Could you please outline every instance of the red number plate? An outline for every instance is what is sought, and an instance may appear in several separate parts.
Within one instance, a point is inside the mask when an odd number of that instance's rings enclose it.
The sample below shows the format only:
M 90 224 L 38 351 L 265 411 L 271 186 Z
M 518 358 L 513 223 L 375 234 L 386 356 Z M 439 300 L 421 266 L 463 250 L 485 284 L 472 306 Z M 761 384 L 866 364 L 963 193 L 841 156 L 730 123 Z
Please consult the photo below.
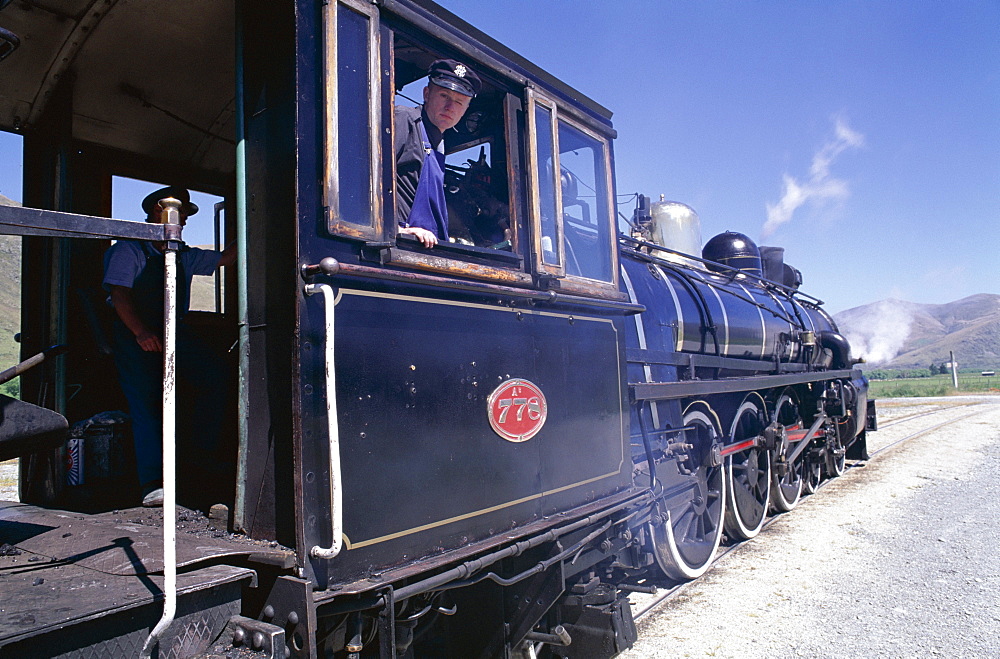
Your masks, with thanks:
M 508 441 L 521 442 L 529 440 L 540 431 L 545 422 L 547 414 L 547 402 L 540 388 L 528 381 L 520 379 L 511 379 L 499 385 L 490 395 L 488 401 L 488 415 L 491 426 L 496 433 Z

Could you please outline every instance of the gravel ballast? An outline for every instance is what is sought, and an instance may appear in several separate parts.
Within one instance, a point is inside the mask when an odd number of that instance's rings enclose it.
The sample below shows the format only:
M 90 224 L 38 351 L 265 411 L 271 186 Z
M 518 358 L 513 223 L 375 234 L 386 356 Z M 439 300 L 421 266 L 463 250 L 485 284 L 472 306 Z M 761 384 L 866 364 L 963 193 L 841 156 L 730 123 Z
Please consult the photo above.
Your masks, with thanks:
M 638 643 L 621 657 L 764 657 L 787 656 L 826 657 L 1000 657 L 1000 521 L 995 512 L 1000 490 L 1000 396 L 909 400 L 880 403 L 880 423 L 887 427 L 868 436 L 872 452 L 901 438 L 949 420 L 956 421 L 896 445 L 830 483 L 769 526 L 761 535 L 725 556 L 703 578 L 691 584 L 640 621 Z M 914 416 L 935 409 L 934 415 Z

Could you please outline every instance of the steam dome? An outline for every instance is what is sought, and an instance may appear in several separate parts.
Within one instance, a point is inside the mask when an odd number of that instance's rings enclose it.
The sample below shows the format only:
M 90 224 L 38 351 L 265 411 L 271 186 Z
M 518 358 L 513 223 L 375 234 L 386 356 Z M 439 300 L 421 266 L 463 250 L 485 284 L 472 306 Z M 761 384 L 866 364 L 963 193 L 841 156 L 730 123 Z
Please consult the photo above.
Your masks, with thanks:
M 760 251 L 755 243 L 747 236 L 741 233 L 727 231 L 714 237 L 707 242 L 702 252 L 702 256 L 705 260 L 726 266 L 730 269 L 736 270 L 759 277 L 763 275 Z M 719 272 L 725 272 L 726 268 L 711 268 Z

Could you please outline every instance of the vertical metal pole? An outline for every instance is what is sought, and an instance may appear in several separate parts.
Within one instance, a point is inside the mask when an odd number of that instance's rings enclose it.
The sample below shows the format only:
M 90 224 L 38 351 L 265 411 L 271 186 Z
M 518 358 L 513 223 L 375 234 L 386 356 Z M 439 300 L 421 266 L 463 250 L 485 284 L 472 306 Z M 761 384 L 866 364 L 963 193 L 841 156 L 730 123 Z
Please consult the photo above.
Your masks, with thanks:
M 53 260 L 54 276 L 52 284 L 52 295 L 50 299 L 50 314 L 54 336 L 50 343 L 59 344 L 67 344 L 67 328 L 68 322 L 67 303 L 70 281 L 70 265 L 71 239 L 61 238 L 53 241 Z M 70 169 L 68 148 L 65 142 L 61 142 L 56 155 L 57 160 L 56 203 L 54 207 L 62 211 L 73 212 L 71 201 Z M 52 373 L 53 391 L 52 408 L 62 413 L 66 414 L 66 375 L 65 362 L 60 360 L 53 367 Z
M 955 359 L 954 351 L 950 351 L 950 359 L 952 375 L 953 386 L 956 390 L 958 389 L 957 366 Z
M 247 462 L 249 423 L 249 348 L 247 245 L 247 216 L 246 153 L 244 71 L 244 2 L 236 1 L 236 65 L 235 98 L 236 148 L 236 184 L 235 207 L 237 257 L 235 266 L 237 275 L 239 345 L 238 376 L 238 445 L 236 492 L 234 518 L 236 527 L 242 528 L 246 527 L 245 488 L 247 472 Z
M 225 210 L 226 202 L 217 202 L 213 207 L 214 214 L 213 218 L 214 222 L 214 249 L 221 252 L 224 248 L 221 228 L 223 212 L 227 218 L 230 215 Z M 223 273 L 218 270 L 214 278 L 215 312 L 220 314 L 224 312 L 222 300 L 222 295 Z
M 163 515 L 164 609 L 161 618 L 146 640 L 140 656 L 148 658 L 175 617 L 177 600 L 176 547 L 176 445 L 175 438 L 176 416 L 176 353 L 177 297 L 177 256 L 181 238 L 181 228 L 179 220 L 180 201 L 170 198 L 160 201 L 167 228 L 165 251 L 163 374 L 163 419 L 162 434 L 163 456 L 163 486 L 164 492 Z

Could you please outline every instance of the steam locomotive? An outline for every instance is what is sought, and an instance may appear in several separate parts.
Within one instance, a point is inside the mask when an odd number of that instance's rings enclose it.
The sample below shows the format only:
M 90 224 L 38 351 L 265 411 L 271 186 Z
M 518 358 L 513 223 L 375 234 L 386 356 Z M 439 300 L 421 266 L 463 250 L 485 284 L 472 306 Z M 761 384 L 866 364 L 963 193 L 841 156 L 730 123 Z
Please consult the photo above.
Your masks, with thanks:
M 611 112 L 428 0 L 98 3 L 74 0 L 57 13 L 0 1 L 0 128 L 24 134 L 25 207 L 0 207 L 0 232 L 22 236 L 21 400 L 3 397 L 0 460 L 20 456 L 21 503 L 0 502 L 0 657 L 44 656 L 493 657 L 614 657 L 636 639 L 627 593 L 705 573 L 722 539 L 752 538 L 771 511 L 785 511 L 863 452 L 875 410 L 847 342 L 777 249 L 761 250 L 745 234 L 725 233 L 701 247 L 694 213 L 679 203 L 641 199 L 632 218 L 619 223 L 615 202 Z M 102 330 L 107 310 L 93 290 L 110 240 L 155 240 L 177 250 L 184 236 L 168 203 L 160 225 L 108 219 L 116 176 L 179 185 L 218 195 L 217 234 L 239 245 L 239 264 L 219 277 L 215 304 L 191 312 L 185 320 L 228 355 L 235 398 L 218 400 L 227 412 L 225 478 L 211 484 L 191 478 L 180 436 L 177 502 L 224 504 L 209 521 L 185 508 L 143 512 L 121 463 L 128 452 L 127 431 L 66 438 L 66 427 L 122 407 Z M 396 231 L 392 109 L 422 84 L 428 64 L 443 56 L 474 66 L 484 85 L 458 128 L 445 136 L 453 241 L 429 249 Z M 103 458 L 110 481 L 71 479 L 65 465 L 79 447 Z M 174 390 L 168 355 L 164 391 Z M 176 419 L 189 410 L 180 391 Z

